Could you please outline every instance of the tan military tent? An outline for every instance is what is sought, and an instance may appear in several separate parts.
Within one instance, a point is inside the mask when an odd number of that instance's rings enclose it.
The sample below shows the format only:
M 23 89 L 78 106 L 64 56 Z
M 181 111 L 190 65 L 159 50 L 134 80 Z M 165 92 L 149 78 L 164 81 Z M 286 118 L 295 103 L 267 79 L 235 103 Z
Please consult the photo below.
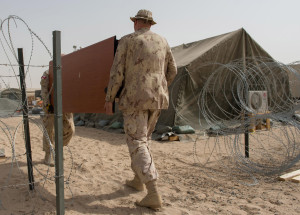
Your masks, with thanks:
M 4 89 L 1 93 L 1 98 L 7 98 L 13 100 L 21 100 L 22 98 L 22 93 L 20 89 L 16 88 L 6 88 L 8 89 Z
M 292 97 L 299 99 L 300 99 L 300 78 L 299 80 L 300 72 L 300 63 L 299 65 L 298 62 L 295 64 L 291 64 L 289 69 L 289 73 L 290 86 Z
M 158 123 L 171 126 L 176 125 L 190 125 L 197 129 L 203 129 L 206 125 L 198 121 L 203 119 L 199 105 L 199 95 L 209 76 L 220 67 L 220 64 L 226 64 L 239 59 L 249 59 L 262 58 L 268 59 L 268 62 L 273 61 L 270 55 L 252 39 L 248 33 L 243 28 L 235 31 L 210 38 L 182 45 L 172 48 L 173 53 L 178 67 L 178 74 L 170 88 L 170 105 L 168 110 L 163 110 Z M 235 109 L 231 106 L 234 104 L 234 96 L 232 92 L 226 92 L 228 95 L 225 101 L 222 103 L 224 92 L 214 92 L 215 99 L 219 101 L 222 105 L 223 113 L 225 109 L 229 114 Z M 208 106 L 214 114 L 219 115 L 219 119 L 223 117 L 214 101 L 207 99 Z M 219 85 L 231 85 L 230 78 L 227 78 L 221 81 Z M 287 78 L 283 76 L 282 81 L 287 80 Z M 285 84 L 283 88 L 288 91 Z M 231 114 L 234 116 L 235 112 Z
M 269 108 L 276 111 L 281 107 L 289 93 L 289 83 L 287 75 L 280 73 L 271 63 L 275 62 L 269 54 L 254 41 L 244 29 L 240 29 L 235 31 L 210 38 L 182 45 L 172 48 L 173 53 L 178 67 L 178 74 L 170 88 L 170 104 L 168 110 L 163 110 L 159 119 L 158 125 L 166 125 L 170 126 L 179 125 L 189 125 L 197 129 L 206 129 L 210 126 L 206 124 L 199 106 L 199 95 L 211 74 L 216 71 L 225 64 L 235 61 L 243 60 L 251 63 L 259 67 L 263 64 L 265 68 L 261 68 L 263 76 L 272 82 L 265 90 L 264 82 L 260 87 L 255 86 L 252 90 L 264 90 L 268 91 Z M 234 91 L 237 87 L 232 82 L 234 75 L 230 70 L 223 81 L 222 76 L 219 81 L 221 86 L 230 86 L 232 91 L 223 92 L 221 87 L 218 92 L 215 88 L 210 90 L 214 95 L 214 99 L 207 97 L 207 107 L 216 119 L 221 119 L 230 120 L 230 117 L 234 118 L 241 114 L 240 108 L 236 103 L 236 96 Z M 120 120 L 121 114 L 117 113 L 112 117 L 99 113 L 85 114 L 85 120 L 90 121 L 97 122 L 102 119 L 114 118 L 116 120 Z M 261 79 L 260 75 L 255 75 L 251 78 L 257 81 Z M 274 80 L 274 72 L 278 74 Z M 266 63 L 260 60 L 265 59 Z

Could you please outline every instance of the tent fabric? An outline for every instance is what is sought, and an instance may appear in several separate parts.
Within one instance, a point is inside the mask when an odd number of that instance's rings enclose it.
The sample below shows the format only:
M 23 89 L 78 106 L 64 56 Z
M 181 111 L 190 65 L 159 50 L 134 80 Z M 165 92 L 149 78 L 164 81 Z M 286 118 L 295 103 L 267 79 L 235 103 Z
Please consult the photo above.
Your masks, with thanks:
M 22 93 L 20 89 L 16 88 L 6 88 L 8 89 L 3 89 L 5 90 L 1 91 L 1 98 L 6 98 L 19 101 L 20 100 L 22 99 Z
M 202 89 L 210 75 L 219 68 L 221 64 L 227 64 L 235 60 L 249 58 L 255 59 L 256 57 L 269 59 L 273 58 L 255 42 L 243 28 L 235 31 L 210 38 L 187 44 L 185 44 L 172 48 L 173 54 L 178 67 L 178 74 L 170 88 L 170 105 L 168 110 L 163 111 L 157 124 L 169 125 L 167 126 L 182 125 L 190 125 L 197 129 L 201 129 L 205 128 L 205 124 L 203 124 L 203 117 L 199 108 L 199 95 Z M 218 89 L 211 89 L 214 93 L 216 98 L 223 104 L 224 108 L 229 113 L 233 111 L 232 105 L 225 101 L 224 101 L 224 92 L 218 91 Z M 207 103 L 214 113 L 221 118 L 223 113 L 219 112 L 213 101 L 208 99 Z M 230 74 L 227 74 L 227 80 L 221 80 L 223 85 L 229 85 L 231 79 Z M 233 97 L 232 92 L 225 92 L 229 101 L 233 101 Z M 200 122 L 202 118 L 202 123 Z
M 299 99 L 300 97 L 300 64 L 291 64 L 293 65 L 289 65 L 289 73 L 288 71 L 290 85 L 292 97 Z
M 177 67 L 180 68 L 184 66 L 186 66 L 195 61 L 199 58 L 205 54 L 206 54 L 211 50 L 215 48 L 225 41 L 231 38 L 236 32 L 230 32 L 232 33 L 228 33 L 210 38 L 187 44 L 183 44 L 176 47 L 173 47 L 172 50 L 175 60 L 176 58 Z

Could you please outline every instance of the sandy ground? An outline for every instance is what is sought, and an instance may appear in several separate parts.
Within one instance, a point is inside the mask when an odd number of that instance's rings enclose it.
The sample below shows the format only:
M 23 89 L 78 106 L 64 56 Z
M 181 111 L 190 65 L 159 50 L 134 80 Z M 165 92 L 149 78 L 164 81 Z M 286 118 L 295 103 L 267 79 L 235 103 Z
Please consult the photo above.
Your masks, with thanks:
M 65 189 L 65 214 L 117 214 L 121 215 L 132 214 L 167 214 L 171 215 L 214 214 L 234 214 L 238 215 L 247 214 L 300 214 L 300 200 L 299 183 L 277 181 L 276 176 L 259 177 L 259 183 L 254 186 L 244 185 L 244 183 L 251 183 L 251 177 L 232 177 L 232 169 L 226 168 L 218 162 L 211 162 L 208 168 L 197 165 L 194 159 L 194 142 L 161 142 L 153 141 L 151 147 L 153 155 L 160 177 L 158 183 L 164 204 L 163 211 L 155 212 L 149 209 L 136 206 L 135 201 L 142 198 L 147 192 L 137 192 L 125 186 L 124 181 L 133 177 L 130 167 L 130 162 L 124 134 L 104 131 L 99 129 L 83 127 L 76 127 L 76 133 L 68 148 L 64 147 Z M 22 117 L 5 118 L 1 118 L 0 135 L 0 148 L 4 148 L 7 159 L 0 159 L 0 214 L 6 215 L 11 214 L 56 214 L 56 189 L 54 179 L 54 169 L 43 164 L 42 137 L 42 132 L 36 124 L 30 122 L 30 132 L 34 167 L 35 191 L 29 191 L 28 186 L 26 159 L 24 142 L 22 138 L 22 124 L 16 133 L 15 149 L 18 162 L 11 162 L 12 152 L 9 140 L 6 135 L 9 131 L 13 134 Z M 292 170 L 299 169 L 300 165 L 298 163 Z M 202 142 L 200 137 L 198 145 Z M 4 128 L 5 124 L 9 128 Z

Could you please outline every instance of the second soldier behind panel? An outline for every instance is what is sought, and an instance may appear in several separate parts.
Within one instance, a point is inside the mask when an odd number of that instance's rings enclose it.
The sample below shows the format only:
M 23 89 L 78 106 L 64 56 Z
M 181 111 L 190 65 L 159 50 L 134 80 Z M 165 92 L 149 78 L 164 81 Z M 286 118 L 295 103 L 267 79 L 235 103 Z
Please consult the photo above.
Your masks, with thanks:
M 49 89 L 49 72 L 48 70 L 44 72 L 40 82 L 41 86 L 41 94 L 43 102 L 43 112 L 44 110 L 43 122 L 45 129 L 45 133 L 46 131 L 48 135 L 44 134 L 43 139 L 43 151 L 45 151 L 45 155 L 44 162 L 47 165 L 54 166 L 54 160 L 51 155 L 50 144 L 50 142 L 54 148 L 54 136 L 55 138 L 54 129 L 54 110 L 52 105 L 51 104 L 50 99 L 51 93 L 51 89 Z M 75 131 L 75 129 L 73 117 L 73 113 L 63 113 L 63 145 L 66 146 L 68 145 Z
M 127 185 L 139 191 L 143 191 L 145 183 L 148 192 L 146 196 L 140 201 L 136 205 L 157 209 L 162 208 L 162 201 L 157 186 L 158 175 L 149 146 L 149 142 L 162 109 L 167 109 L 169 104 L 169 95 L 168 88 L 174 79 L 177 73 L 177 68 L 170 48 L 165 38 L 151 31 L 150 29 L 152 25 L 156 24 L 152 17 L 152 12 L 145 10 L 139 10 L 136 16 L 130 18 L 134 23 L 134 33 L 125 36 L 120 39 L 113 64 L 110 73 L 110 78 L 106 98 L 105 108 L 107 114 L 112 114 L 112 105 L 120 88 L 123 87 L 119 99 L 119 108 L 123 114 L 126 139 L 131 159 L 131 167 L 135 175 L 134 179 L 126 181 Z

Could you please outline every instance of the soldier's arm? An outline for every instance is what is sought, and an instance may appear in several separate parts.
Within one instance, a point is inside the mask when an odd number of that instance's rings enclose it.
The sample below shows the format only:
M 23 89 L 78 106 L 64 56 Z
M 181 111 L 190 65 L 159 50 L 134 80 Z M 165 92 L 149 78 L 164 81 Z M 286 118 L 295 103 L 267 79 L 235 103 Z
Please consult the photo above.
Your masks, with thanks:
M 169 46 L 168 48 L 167 56 L 168 58 L 168 63 L 166 75 L 166 78 L 168 86 L 169 87 L 173 81 L 177 73 L 177 68 L 175 60 L 170 48 Z
M 105 101 L 110 102 L 114 102 L 114 100 L 118 91 L 122 85 L 122 84 L 124 77 L 125 67 L 127 47 L 126 46 L 126 41 L 123 39 L 121 39 L 118 46 L 110 73 L 110 77 L 109 84 L 107 88 L 107 92 Z
M 41 78 L 40 84 L 41 86 L 41 95 L 43 102 L 43 106 L 46 107 L 47 107 L 48 104 L 50 104 L 49 95 L 48 96 L 49 92 L 49 75 L 47 71 L 45 72 L 44 72 Z

